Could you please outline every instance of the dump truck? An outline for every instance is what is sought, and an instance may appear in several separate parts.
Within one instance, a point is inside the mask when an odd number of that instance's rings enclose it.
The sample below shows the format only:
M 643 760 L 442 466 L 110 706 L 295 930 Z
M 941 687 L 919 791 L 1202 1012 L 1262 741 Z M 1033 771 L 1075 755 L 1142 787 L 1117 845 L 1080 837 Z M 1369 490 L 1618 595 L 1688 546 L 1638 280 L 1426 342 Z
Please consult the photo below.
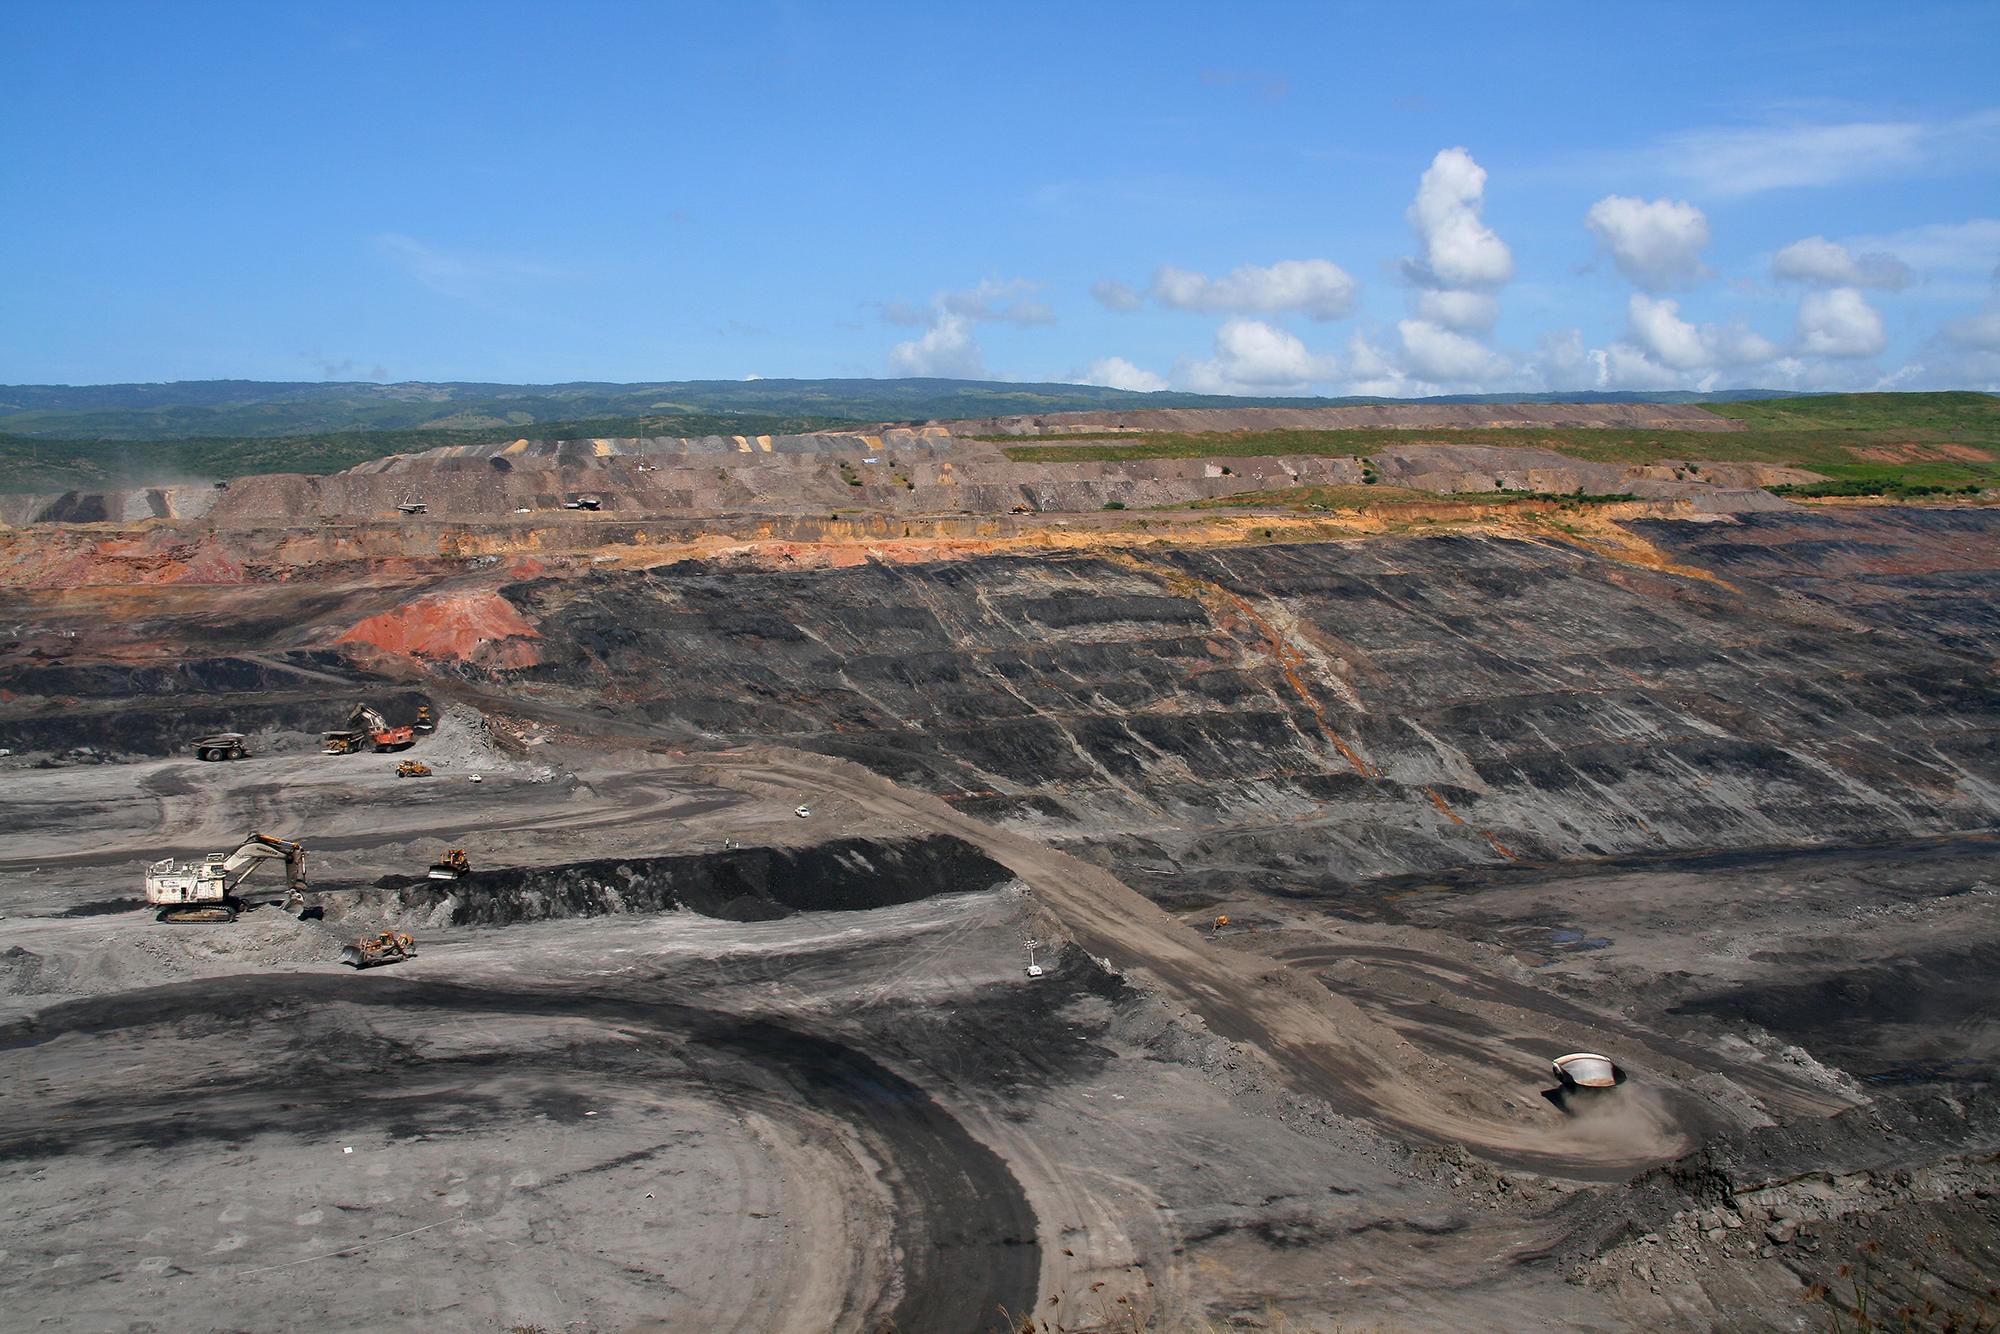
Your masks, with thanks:
M 1598 1053 L 1578 1052 L 1558 1057 L 1551 1062 L 1553 1073 L 1565 1090 L 1601 1090 L 1613 1088 L 1624 1082 L 1625 1074 L 1611 1059 Z
M 441 857 L 428 868 L 427 879 L 441 881 L 456 881 L 467 877 L 472 873 L 467 854 L 463 848 L 452 848 L 446 850 Z
M 386 930 L 372 936 L 365 936 L 342 948 L 339 960 L 357 969 L 394 963 L 417 956 L 414 939 L 407 934 Z
M 414 727 L 410 725 L 392 727 L 380 713 L 364 703 L 358 703 L 351 712 L 344 727 L 323 733 L 323 753 L 327 755 L 354 754 L 366 749 L 382 752 L 405 749 L 414 743 Z
M 197 738 L 193 743 L 193 751 L 196 758 L 202 761 L 224 761 L 248 758 L 249 753 L 244 744 L 246 738 L 243 733 L 225 732 Z
M 242 905 L 234 892 L 265 860 L 284 860 L 291 895 L 300 896 L 309 888 L 305 870 L 305 850 L 302 844 L 251 832 L 234 850 L 207 854 L 201 862 L 178 863 L 170 856 L 149 865 L 144 881 L 146 902 L 159 908 L 156 921 L 173 924 L 234 922 Z

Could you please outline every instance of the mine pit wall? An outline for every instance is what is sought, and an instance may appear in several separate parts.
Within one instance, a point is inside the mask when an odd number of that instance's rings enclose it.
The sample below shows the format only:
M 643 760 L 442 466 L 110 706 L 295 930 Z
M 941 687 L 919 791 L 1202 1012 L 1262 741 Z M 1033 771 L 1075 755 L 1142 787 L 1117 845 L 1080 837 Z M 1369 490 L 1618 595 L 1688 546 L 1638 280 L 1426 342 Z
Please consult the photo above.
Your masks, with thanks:
M 252 754 L 265 752 L 279 735 L 300 747 L 316 746 L 319 732 L 344 726 L 356 701 L 366 701 L 395 723 L 411 721 L 419 705 L 437 706 L 431 694 L 356 674 L 342 656 L 331 653 L 298 654 L 294 671 L 281 659 L 193 658 L 158 666 L 53 663 L 10 668 L 0 674 L 8 698 L 0 704 L 0 746 L 22 753 L 60 752 L 87 747 L 111 757 L 187 756 L 194 738 L 221 730 L 246 733 Z M 322 678 L 329 673 L 353 678 L 348 688 Z
M 566 918 L 687 911 L 718 919 L 744 922 L 773 920 L 801 912 L 857 911 L 915 902 L 938 895 L 991 890 L 1013 879 L 1011 872 L 957 838 L 942 835 L 901 841 L 843 840 L 800 848 L 745 848 L 705 854 L 589 861 L 558 866 L 478 869 L 470 880 L 454 883 L 391 875 L 360 891 L 326 893 L 320 899 L 329 920 L 431 926 L 498 926 Z
M 687 518 L 631 518 L 608 514 L 542 516 L 470 525 L 425 518 L 391 522 L 211 530 L 195 525 L 156 524 L 129 531 L 76 526 L 53 529 L 0 531 L 0 587 L 26 590 L 294 583 L 340 578 L 409 584 L 440 574 L 495 568 L 496 575 L 535 557 L 619 559 L 625 549 L 684 545 L 859 544 L 904 542 L 977 543 L 1048 537 L 1048 525 L 1037 516 L 961 515 L 900 517 L 886 514 L 738 514 Z M 1449 513 L 1467 518 L 1472 512 L 1460 505 Z
M 1358 458 L 1314 455 L 1014 462 L 990 441 L 904 431 L 809 436 L 516 442 L 506 445 L 456 446 L 377 460 L 328 476 L 273 474 L 238 478 L 226 489 L 180 486 L 0 498 L 0 520 L 12 525 L 204 520 L 221 528 L 397 519 L 399 505 L 422 502 L 434 518 L 491 521 L 523 513 L 558 514 L 576 496 L 596 496 L 603 513 L 636 517 L 740 512 L 805 513 L 857 508 L 903 516 L 944 513 L 1007 514 L 1017 507 L 1064 513 L 1174 505 L 1301 485 L 1352 486 L 1367 481 Z M 1550 494 L 1639 492 L 1663 497 L 1735 493 L 1711 507 L 1735 510 L 1778 501 L 1748 491 L 1775 482 L 1807 481 L 1818 475 L 1757 465 L 1704 462 L 1691 470 L 1670 461 L 1641 465 L 1591 463 L 1545 449 L 1495 447 L 1453 442 L 1451 427 L 1474 424 L 1460 408 L 1428 410 L 1398 421 L 1416 431 L 1435 421 L 1443 427 L 1375 453 L 1383 481 L 1427 491 L 1535 490 Z M 1736 426 L 1700 411 L 1622 407 L 1626 415 L 1697 430 Z M 1531 407 L 1514 425 L 1598 423 L 1603 411 Z M 1274 410 L 1281 422 L 1317 420 L 1316 414 Z M 1365 409 L 1363 424 L 1375 424 L 1383 409 Z M 1230 416 L 1210 413 L 1204 430 Z M 1617 420 L 1620 405 L 1602 405 Z
M 498 674 L 507 687 L 559 697 L 613 693 L 647 721 L 740 741 L 768 740 L 836 755 L 1049 839 L 1122 872 L 1158 898 L 1263 890 L 1340 898 L 1359 880 L 1464 866 L 1916 837 L 2000 824 L 2000 695 L 1990 658 L 1942 651 L 1916 636 L 1880 636 L 1757 587 L 1671 575 L 1549 543 L 1460 535 L 1066 556 L 993 556 L 924 565 L 763 571 L 693 561 L 640 574 L 609 572 L 515 584 L 505 592 L 540 629 L 538 666 Z M 1921 560 L 1946 565 L 1990 603 L 2000 512 L 1932 531 Z M 1847 543 L 1916 561 L 1927 515 L 1850 522 Z M 1900 604 L 1910 620 L 1956 614 L 1935 599 Z

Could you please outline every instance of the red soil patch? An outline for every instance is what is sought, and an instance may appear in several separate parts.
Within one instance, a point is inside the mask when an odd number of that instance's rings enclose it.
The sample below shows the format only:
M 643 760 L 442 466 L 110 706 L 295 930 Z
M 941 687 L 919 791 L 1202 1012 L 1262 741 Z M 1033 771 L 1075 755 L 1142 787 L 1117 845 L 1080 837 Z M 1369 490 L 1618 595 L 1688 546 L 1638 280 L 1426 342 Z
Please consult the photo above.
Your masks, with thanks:
M 360 621 L 339 638 L 338 643 L 366 644 L 388 653 L 433 660 L 474 661 L 489 666 L 509 668 L 529 667 L 539 662 L 539 652 L 529 641 L 540 638 L 537 630 L 512 604 L 495 592 L 430 595 L 395 609 Z
M 1854 454 L 1859 458 L 1871 461 L 1892 462 L 1917 462 L 1940 461 L 1978 463 L 1989 461 L 1990 455 L 1977 447 L 1951 443 L 1900 443 L 1877 445 L 1854 449 Z

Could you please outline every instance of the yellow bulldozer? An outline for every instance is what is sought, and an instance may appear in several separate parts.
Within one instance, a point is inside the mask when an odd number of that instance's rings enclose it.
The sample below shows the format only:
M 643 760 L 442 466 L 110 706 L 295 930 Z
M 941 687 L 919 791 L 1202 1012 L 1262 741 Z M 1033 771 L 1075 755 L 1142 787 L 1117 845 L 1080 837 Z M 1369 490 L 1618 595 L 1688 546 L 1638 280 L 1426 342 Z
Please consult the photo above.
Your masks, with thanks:
M 397 962 L 417 956 L 414 939 L 409 935 L 386 930 L 372 936 L 365 936 L 342 948 L 340 957 L 342 962 L 358 969 Z
M 433 770 L 424 762 L 412 760 L 403 760 L 396 765 L 395 772 L 399 778 L 424 777 L 432 776 Z

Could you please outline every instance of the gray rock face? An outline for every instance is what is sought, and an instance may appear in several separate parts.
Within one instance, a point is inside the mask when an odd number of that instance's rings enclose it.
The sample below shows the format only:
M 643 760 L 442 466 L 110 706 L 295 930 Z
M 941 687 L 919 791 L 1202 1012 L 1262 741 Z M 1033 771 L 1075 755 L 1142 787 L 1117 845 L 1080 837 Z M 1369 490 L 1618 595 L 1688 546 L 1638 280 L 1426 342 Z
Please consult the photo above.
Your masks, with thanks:
M 700 566 L 519 586 L 511 594 L 543 624 L 545 663 L 519 678 L 532 689 L 610 693 L 656 721 L 714 735 L 764 737 L 849 757 L 989 816 L 1035 823 L 1097 857 L 1170 873 L 1150 889 L 1193 892 L 1220 882 L 1321 893 L 1358 879 L 1474 864 L 1898 837 L 1990 826 L 2000 814 L 2000 697 L 1989 653 L 1966 653 L 1990 628 L 1997 525 L 1991 512 L 1904 511 L 1760 529 L 1739 554 L 1725 525 L 1655 525 L 1730 584 L 1659 573 L 1554 544 L 1458 536 L 1099 557 L 1009 558 L 815 572 L 756 572 Z M 1893 561 L 1915 545 L 1961 569 L 1873 587 L 1872 611 L 1828 610 L 1837 588 L 1791 566 L 1772 579 L 1770 551 L 1830 521 L 1850 562 Z

